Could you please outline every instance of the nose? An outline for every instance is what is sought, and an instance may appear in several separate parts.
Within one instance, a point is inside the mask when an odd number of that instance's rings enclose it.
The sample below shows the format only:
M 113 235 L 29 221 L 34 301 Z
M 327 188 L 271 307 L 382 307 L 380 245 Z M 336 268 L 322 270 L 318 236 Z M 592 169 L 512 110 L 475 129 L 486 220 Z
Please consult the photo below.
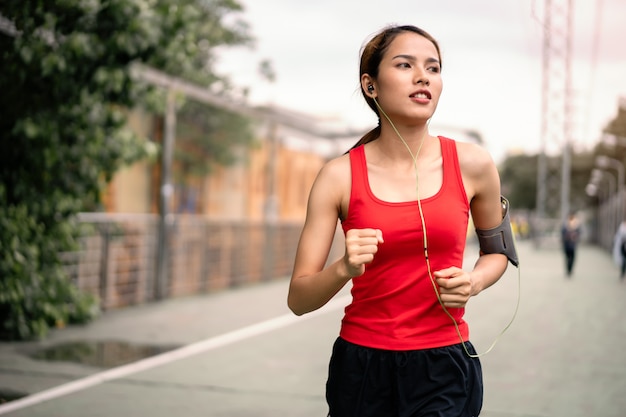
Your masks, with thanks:
M 416 85 L 417 85 L 421 84 L 425 86 L 429 86 L 430 83 L 429 78 L 429 73 L 424 69 L 417 67 L 415 70 L 414 74 L 415 80 Z

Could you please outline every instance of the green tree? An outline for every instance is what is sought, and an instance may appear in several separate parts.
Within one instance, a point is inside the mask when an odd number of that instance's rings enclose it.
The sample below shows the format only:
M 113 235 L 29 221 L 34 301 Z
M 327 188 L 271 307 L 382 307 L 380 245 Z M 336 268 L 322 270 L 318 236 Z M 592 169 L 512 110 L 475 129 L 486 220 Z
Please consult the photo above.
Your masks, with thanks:
M 203 177 L 212 172 L 216 166 L 226 166 L 234 164 L 238 160 L 236 149 L 243 147 L 249 147 L 252 143 L 251 122 L 240 115 L 210 105 L 188 100 L 179 112 L 177 123 L 174 176 L 177 183 L 176 189 L 178 194 L 179 212 L 194 211 L 188 206 L 195 200 L 195 196 L 201 193 L 200 188 L 190 185 L 190 179 Z
M 609 157 L 626 163 L 626 105 L 623 104 L 618 107 L 616 116 L 608 123 L 603 131 L 604 135 L 603 140 L 596 145 L 595 152 L 598 155 L 604 155 Z
M 506 196 L 513 208 L 518 209 L 534 210 L 536 206 L 537 180 L 537 155 L 518 154 L 509 156 L 503 161 L 499 167 L 502 191 L 503 195 Z
M 621 102 L 616 115 L 614 119 L 609 122 L 604 131 L 605 133 L 616 136 L 622 139 L 622 140 L 626 140 L 626 98 L 623 98 Z
M 516 209 L 535 210 L 536 206 L 538 155 L 519 154 L 507 157 L 499 167 L 503 194 L 509 199 L 512 207 Z M 581 209 L 587 206 L 590 201 L 585 191 L 594 162 L 594 154 L 589 152 L 573 152 L 571 156 L 570 185 L 570 204 L 572 209 Z M 561 156 L 552 156 L 550 163 L 561 167 Z M 562 178 L 555 179 L 560 182 Z
M 0 136 L 3 150 L 0 154 L 0 338 L 23 339 L 44 335 L 53 324 L 87 320 L 94 315 L 94 301 L 76 290 L 63 271 L 59 254 L 76 248 L 77 227 L 74 218 L 76 213 L 97 205 L 102 187 L 121 166 L 147 156 L 152 148 L 147 138 L 140 138 L 126 127 L 126 109 L 151 102 L 159 95 L 147 86 L 133 79 L 129 70 L 132 63 L 142 62 L 224 93 L 231 88 L 228 78 L 217 76 L 213 70 L 216 47 L 250 43 L 251 39 L 246 25 L 239 20 L 224 18 L 242 9 L 237 2 L 229 0 L 67 0 L 52 2 L 33 0 L 4 0 L 0 5 L 1 26 L 0 41 L 0 107 L 4 110 L 0 122 Z

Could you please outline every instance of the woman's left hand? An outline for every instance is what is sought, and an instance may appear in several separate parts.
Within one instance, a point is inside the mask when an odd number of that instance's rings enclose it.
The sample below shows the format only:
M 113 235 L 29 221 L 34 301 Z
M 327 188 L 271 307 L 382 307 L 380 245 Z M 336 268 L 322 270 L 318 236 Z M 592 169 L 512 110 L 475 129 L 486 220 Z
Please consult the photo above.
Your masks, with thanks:
M 439 287 L 440 295 L 442 301 L 445 307 L 454 308 L 464 308 L 472 294 L 472 280 L 469 272 L 463 270 L 457 267 L 451 267 L 433 272 L 435 280 Z

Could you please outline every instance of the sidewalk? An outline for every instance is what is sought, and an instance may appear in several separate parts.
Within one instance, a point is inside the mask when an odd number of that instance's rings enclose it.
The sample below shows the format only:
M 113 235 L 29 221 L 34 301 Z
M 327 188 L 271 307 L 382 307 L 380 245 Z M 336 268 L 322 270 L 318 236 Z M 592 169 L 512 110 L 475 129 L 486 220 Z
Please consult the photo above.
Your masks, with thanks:
M 110 312 L 89 325 L 54 331 L 45 341 L 32 343 L 0 343 L 0 393 L 12 392 L 32 395 L 0 405 L 0 414 L 14 417 L 157 416 L 296 417 L 325 416 L 324 387 L 328 358 L 348 296 L 345 290 L 320 312 L 299 318 L 291 315 L 286 306 L 287 279 L 209 295 L 173 300 Z M 515 321 L 490 353 L 482 357 L 485 385 L 484 417 L 624 417 L 626 405 L 626 283 L 618 280 L 618 271 L 607 253 L 593 246 L 581 246 L 572 279 L 565 278 L 563 256 L 557 249 L 534 249 L 529 242 L 520 242 L 521 302 Z M 478 352 L 486 351 L 512 317 L 518 297 L 518 270 L 512 267 L 496 285 L 471 301 L 466 315 Z M 89 364 L 34 359 L 26 355 L 41 349 L 81 340 Z M 160 355 L 108 369 L 101 366 L 115 364 L 122 355 L 135 354 L 143 345 L 172 349 Z M 88 342 L 99 342 L 100 349 L 90 353 Z M 34 398 L 38 401 L 19 408 L 9 409 Z M 477 249 L 469 246 L 468 256 Z

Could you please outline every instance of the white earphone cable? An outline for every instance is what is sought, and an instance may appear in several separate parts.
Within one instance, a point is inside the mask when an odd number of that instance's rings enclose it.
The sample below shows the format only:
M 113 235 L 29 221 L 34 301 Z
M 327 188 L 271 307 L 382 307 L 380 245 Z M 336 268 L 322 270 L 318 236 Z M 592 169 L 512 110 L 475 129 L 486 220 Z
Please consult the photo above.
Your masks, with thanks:
M 446 315 L 451 319 L 455 327 L 457 334 L 466 353 L 469 357 L 476 358 L 480 357 L 490 352 L 495 346 L 501 337 L 508 329 L 516 318 L 520 303 L 521 293 L 521 274 L 518 266 L 518 296 L 513 316 L 505 327 L 496 337 L 488 349 L 481 353 L 474 354 L 470 353 L 463 338 L 456 320 L 445 306 L 443 302 L 437 285 L 433 277 L 428 252 L 428 243 L 425 220 L 422 208 L 419 191 L 419 181 L 417 159 L 426 138 L 427 129 L 424 133 L 416 153 L 414 154 L 389 117 L 379 104 L 375 97 L 372 97 L 377 107 L 387 120 L 408 151 L 412 159 L 415 173 L 417 202 L 423 233 L 423 240 L 425 260 L 429 277 L 438 301 Z

